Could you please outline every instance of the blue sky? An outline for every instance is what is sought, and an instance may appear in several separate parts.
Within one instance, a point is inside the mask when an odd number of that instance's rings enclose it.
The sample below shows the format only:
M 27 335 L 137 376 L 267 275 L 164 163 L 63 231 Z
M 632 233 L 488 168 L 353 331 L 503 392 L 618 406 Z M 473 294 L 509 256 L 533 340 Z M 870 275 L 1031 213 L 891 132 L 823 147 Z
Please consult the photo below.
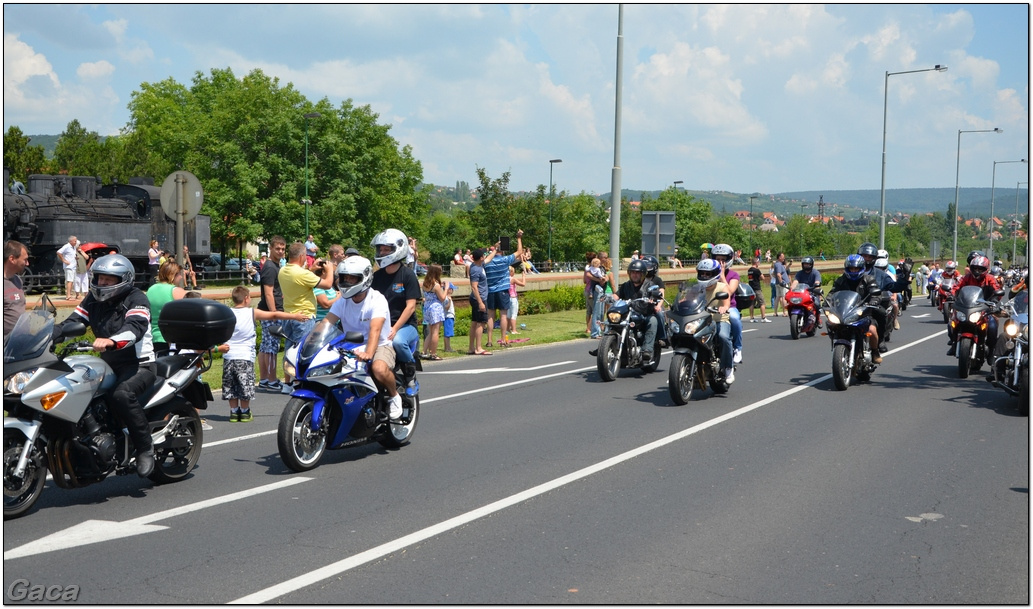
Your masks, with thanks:
M 369 104 L 401 144 L 411 145 L 428 182 L 450 185 L 461 179 L 476 184 L 475 167 L 484 167 L 492 178 L 510 170 L 512 189 L 532 189 L 549 181 L 549 159 L 564 159 L 553 170 L 557 189 L 603 193 L 610 190 L 613 147 L 618 5 L 123 5 L 4 5 L 4 130 L 15 124 L 28 134 L 59 134 L 72 118 L 100 134 L 116 134 L 128 121 L 127 103 L 140 84 L 170 78 L 188 85 L 195 72 L 230 67 L 239 77 L 256 68 L 293 85 L 309 99 Z M 954 187 L 959 130 L 1003 128 L 1004 134 L 962 134 L 960 185 L 990 186 L 993 161 L 1029 158 L 1029 10 L 1026 4 L 970 5 L 625 5 L 621 167 L 623 188 L 658 190 L 680 180 L 690 189 L 769 193 L 798 190 L 879 189 L 885 74 L 948 65 L 948 71 L 889 76 L 886 188 Z M 1028 181 L 1028 164 L 998 164 L 997 183 Z

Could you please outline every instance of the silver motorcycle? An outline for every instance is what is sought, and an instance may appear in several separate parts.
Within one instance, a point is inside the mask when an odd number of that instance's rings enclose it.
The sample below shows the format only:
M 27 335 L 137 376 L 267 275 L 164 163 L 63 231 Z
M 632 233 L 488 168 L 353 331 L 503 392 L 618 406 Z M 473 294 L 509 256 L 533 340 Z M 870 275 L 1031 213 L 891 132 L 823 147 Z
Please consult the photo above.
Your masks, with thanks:
M 55 354 L 54 345 L 65 338 L 81 336 L 87 331 L 83 323 L 65 323 L 55 336 L 55 308 L 45 294 L 40 307 L 21 316 L 4 344 L 4 443 L 3 454 L 4 520 L 19 517 L 29 511 L 42 494 L 49 470 L 56 486 L 69 490 L 100 482 L 111 474 L 124 475 L 136 472 L 135 450 L 123 423 L 116 418 L 108 403 L 108 393 L 116 385 L 116 373 L 98 356 L 79 354 L 93 350 L 90 342 L 73 342 L 65 345 Z M 156 483 L 171 483 L 184 479 L 197 463 L 202 447 L 202 424 L 197 409 L 205 409 L 213 397 L 210 389 L 199 377 L 212 365 L 211 346 L 228 340 L 233 328 L 233 315 L 226 306 L 210 300 L 192 299 L 170 302 L 163 309 L 159 324 L 165 336 L 196 352 L 160 357 L 156 363 L 156 381 L 139 399 L 149 423 L 154 450 L 155 466 L 149 478 Z M 221 329 L 215 333 L 204 331 L 213 324 Z M 189 329 L 179 328 L 187 319 L 192 320 Z

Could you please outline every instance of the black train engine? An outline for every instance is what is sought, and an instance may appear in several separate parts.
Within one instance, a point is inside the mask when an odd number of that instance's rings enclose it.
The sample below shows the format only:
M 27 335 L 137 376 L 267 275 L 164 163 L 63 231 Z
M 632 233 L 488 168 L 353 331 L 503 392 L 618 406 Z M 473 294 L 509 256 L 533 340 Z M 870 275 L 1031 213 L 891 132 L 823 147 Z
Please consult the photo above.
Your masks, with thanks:
M 11 186 L 7 169 L 4 169 L 4 240 L 16 239 L 29 248 L 30 264 L 23 276 L 24 288 L 34 291 L 64 287 L 63 268 L 57 252 L 74 234 L 81 244 L 101 243 L 132 260 L 137 273 L 137 285 L 144 286 L 149 283 L 148 251 L 152 239 L 158 241 L 158 249 L 175 255 L 175 221 L 167 217 L 160 205 L 160 190 L 150 178 L 132 178 L 129 184 L 102 185 L 97 177 L 37 175 L 29 175 L 27 188 L 18 183 Z M 199 215 L 184 224 L 184 238 L 195 266 L 210 253 L 210 217 Z M 94 249 L 89 255 L 107 252 Z

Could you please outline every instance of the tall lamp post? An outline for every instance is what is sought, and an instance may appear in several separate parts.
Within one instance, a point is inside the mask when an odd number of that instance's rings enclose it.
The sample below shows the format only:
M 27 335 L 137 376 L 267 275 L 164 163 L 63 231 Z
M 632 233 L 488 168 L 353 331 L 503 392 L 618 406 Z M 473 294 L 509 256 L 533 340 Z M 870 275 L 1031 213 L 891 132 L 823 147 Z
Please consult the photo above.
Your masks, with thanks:
M 800 241 L 800 246 L 799 255 L 802 257 L 804 254 L 804 233 L 807 223 L 807 218 L 804 212 L 807 205 L 805 204 L 801 204 L 801 214 L 803 218 L 803 224 L 801 228 Z
M 1016 261 L 1016 248 L 1018 224 L 1018 212 L 1019 206 L 1018 206 L 1020 187 L 1022 184 L 1026 184 L 1028 188 L 1029 181 L 1025 182 L 1018 182 L 1016 189 L 1016 197 L 1015 210 L 1012 227 L 1013 237 L 1013 246 L 1012 255 L 1010 260 L 1010 264 L 1014 265 Z M 1028 235 L 1027 240 L 1028 242 Z
M 321 113 L 314 112 L 304 114 L 305 124 L 305 195 L 303 201 L 305 208 L 305 237 L 307 240 L 309 233 L 309 209 L 311 205 L 311 201 L 309 198 L 308 184 L 309 178 L 309 142 L 308 133 L 309 119 L 321 118 Z
M 1027 159 L 1019 159 L 1021 160 L 1005 161 L 993 161 L 992 186 L 992 193 L 990 214 L 989 221 L 989 251 L 989 260 L 994 261 L 993 248 L 994 215 L 995 176 L 997 164 L 1018 163 L 1027 163 Z
M 958 213 L 959 193 L 960 157 L 960 153 L 961 133 L 1003 133 L 1003 130 L 999 128 L 984 130 L 958 130 L 958 145 L 956 175 L 956 184 L 954 218 L 954 232 L 953 239 L 952 260 L 957 260 Z
M 753 202 L 756 196 L 749 196 L 750 206 L 750 214 L 749 218 L 750 226 L 750 245 L 749 254 L 751 261 L 754 256 L 753 239 L 754 226 L 753 213 Z
M 549 208 L 549 236 L 547 257 L 550 263 L 550 268 L 552 265 L 551 249 L 553 236 L 553 226 L 552 222 L 553 216 L 553 201 L 554 197 L 553 186 L 553 168 L 556 163 L 561 163 L 563 159 L 554 159 L 549 160 L 550 166 Z
M 883 128 L 881 181 L 880 214 L 879 249 L 885 249 L 885 183 L 886 161 L 886 143 L 887 121 L 888 95 L 888 78 L 892 75 L 908 74 L 932 71 L 946 71 L 948 67 L 937 64 L 934 68 L 897 72 L 886 72 L 884 84 L 884 117 Z
M 682 180 L 676 180 L 672 183 L 674 184 L 674 188 L 677 190 L 680 184 L 684 184 Z

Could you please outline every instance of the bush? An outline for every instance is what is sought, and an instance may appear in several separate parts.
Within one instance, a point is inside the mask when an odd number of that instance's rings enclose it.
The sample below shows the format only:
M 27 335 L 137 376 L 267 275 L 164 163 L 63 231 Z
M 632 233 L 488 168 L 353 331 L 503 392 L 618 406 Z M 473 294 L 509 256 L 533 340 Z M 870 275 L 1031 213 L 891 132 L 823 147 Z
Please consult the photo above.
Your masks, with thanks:
M 569 286 L 557 285 L 548 291 L 524 293 L 520 295 L 520 314 L 529 315 L 577 309 L 582 309 L 586 306 L 583 287 L 579 286 Z

